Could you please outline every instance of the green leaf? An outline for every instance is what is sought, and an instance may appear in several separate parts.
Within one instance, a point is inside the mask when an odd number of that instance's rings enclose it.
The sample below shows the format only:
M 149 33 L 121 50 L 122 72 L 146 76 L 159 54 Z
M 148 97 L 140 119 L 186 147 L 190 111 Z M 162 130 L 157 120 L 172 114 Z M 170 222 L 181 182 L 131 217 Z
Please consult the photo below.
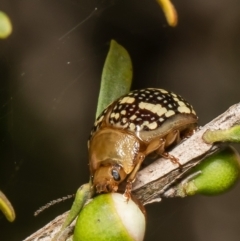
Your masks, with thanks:
M 132 64 L 131 59 L 128 53 L 125 48 L 120 45 L 114 40 L 112 40 L 110 46 L 110 47 L 104 66 L 102 74 L 100 91 L 99 95 L 96 115 L 97 118 L 100 114 L 108 105 L 121 96 L 129 93 L 132 81 Z

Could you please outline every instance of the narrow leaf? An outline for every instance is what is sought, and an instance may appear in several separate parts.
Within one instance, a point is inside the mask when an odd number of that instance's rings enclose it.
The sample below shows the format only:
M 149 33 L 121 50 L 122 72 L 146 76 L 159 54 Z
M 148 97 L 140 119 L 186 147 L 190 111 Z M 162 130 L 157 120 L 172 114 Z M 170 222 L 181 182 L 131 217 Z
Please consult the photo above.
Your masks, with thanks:
M 4 194 L 4 193 L 0 191 L 0 209 L 3 213 L 7 219 L 8 221 L 13 222 L 15 219 L 15 213 L 13 208 L 10 202 Z
M 125 48 L 118 44 L 116 41 L 112 40 L 111 42 L 109 51 L 106 59 L 103 70 L 102 75 L 100 90 L 96 115 L 97 118 L 101 112 L 111 103 L 116 99 L 121 96 L 128 93 L 130 89 L 132 80 L 132 64 L 131 59 L 128 53 Z
M 175 27 L 176 26 L 178 21 L 178 17 L 177 12 L 174 6 L 171 2 L 170 0 L 157 0 L 158 3 L 161 7 L 165 15 L 166 19 L 168 23 L 171 27 Z

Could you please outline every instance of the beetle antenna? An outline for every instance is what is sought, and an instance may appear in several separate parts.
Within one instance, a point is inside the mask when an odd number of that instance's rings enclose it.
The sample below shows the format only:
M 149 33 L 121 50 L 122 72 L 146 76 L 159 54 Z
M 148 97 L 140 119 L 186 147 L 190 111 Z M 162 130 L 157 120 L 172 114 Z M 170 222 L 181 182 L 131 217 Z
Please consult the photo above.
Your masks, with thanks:
M 64 201 L 68 199 L 72 198 L 76 195 L 74 194 L 70 195 L 68 195 L 64 197 L 59 198 L 55 200 L 53 200 L 49 202 L 43 206 L 38 209 L 38 210 L 34 212 L 34 216 L 37 216 L 38 215 L 45 210 L 54 205 Z

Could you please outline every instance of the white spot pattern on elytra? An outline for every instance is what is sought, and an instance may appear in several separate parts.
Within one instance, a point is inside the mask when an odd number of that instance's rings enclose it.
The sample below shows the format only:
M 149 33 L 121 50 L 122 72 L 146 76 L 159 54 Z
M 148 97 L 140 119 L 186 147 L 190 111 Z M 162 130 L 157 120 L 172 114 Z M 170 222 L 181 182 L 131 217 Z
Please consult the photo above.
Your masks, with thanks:
M 178 111 L 181 113 L 191 113 L 191 111 L 188 107 L 184 106 L 180 106 L 179 108 L 178 106 Z
M 175 114 L 176 113 L 172 110 L 170 110 L 166 112 L 165 115 L 167 117 L 169 117 Z
M 129 103 L 130 104 L 134 102 L 136 100 L 134 99 L 136 98 L 127 96 L 125 97 L 121 100 L 120 104 Z
M 181 113 L 188 114 L 196 115 L 196 114 L 191 105 L 187 102 L 180 96 L 162 89 L 150 88 L 139 90 L 133 91 L 126 95 L 120 98 L 107 107 L 95 122 L 92 130 L 91 135 L 95 133 L 101 126 L 103 122 L 108 123 L 116 128 L 125 129 L 133 132 L 136 131 L 151 131 L 161 127 L 164 122 L 173 116 Z M 110 111 L 109 115 L 105 114 Z M 108 115 L 108 119 L 104 118 Z

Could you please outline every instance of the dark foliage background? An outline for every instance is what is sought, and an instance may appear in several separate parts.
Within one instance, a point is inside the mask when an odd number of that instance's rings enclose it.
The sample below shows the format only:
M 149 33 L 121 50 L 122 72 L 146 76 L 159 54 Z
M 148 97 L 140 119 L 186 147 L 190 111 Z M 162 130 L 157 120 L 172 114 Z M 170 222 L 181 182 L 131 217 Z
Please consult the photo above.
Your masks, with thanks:
M 154 0 L 45 0 L 25 1 L 1 0 L 0 9 L 9 14 L 13 24 L 13 34 L 6 40 L 0 40 L 0 188 L 9 198 L 16 209 L 17 219 L 13 224 L 7 222 L 0 213 L 0 241 L 15 241 L 23 239 L 55 217 L 70 208 L 72 199 L 49 209 L 35 218 L 33 212 L 48 201 L 74 193 L 81 184 L 88 181 L 87 139 L 94 120 L 102 67 L 108 50 L 110 39 L 115 39 L 128 49 L 133 61 L 134 69 L 134 81 L 133 88 L 159 87 L 174 91 L 185 97 L 195 108 L 200 118 L 200 125 L 204 124 L 227 109 L 231 105 L 239 101 L 240 73 L 240 17 L 239 13 L 240 1 L 231 0 L 227 2 L 214 0 L 174 1 L 179 14 L 179 26 L 174 29 L 168 27 L 161 10 Z M 239 205 L 240 187 L 239 185 L 227 194 L 213 198 L 199 196 L 183 199 L 165 200 L 160 204 L 147 205 L 148 219 L 146 241 L 154 240 L 171 241 L 175 240 L 194 241 L 239 241 L 240 232 L 239 228 L 240 212 Z M 66 33 L 79 24 L 70 34 Z

